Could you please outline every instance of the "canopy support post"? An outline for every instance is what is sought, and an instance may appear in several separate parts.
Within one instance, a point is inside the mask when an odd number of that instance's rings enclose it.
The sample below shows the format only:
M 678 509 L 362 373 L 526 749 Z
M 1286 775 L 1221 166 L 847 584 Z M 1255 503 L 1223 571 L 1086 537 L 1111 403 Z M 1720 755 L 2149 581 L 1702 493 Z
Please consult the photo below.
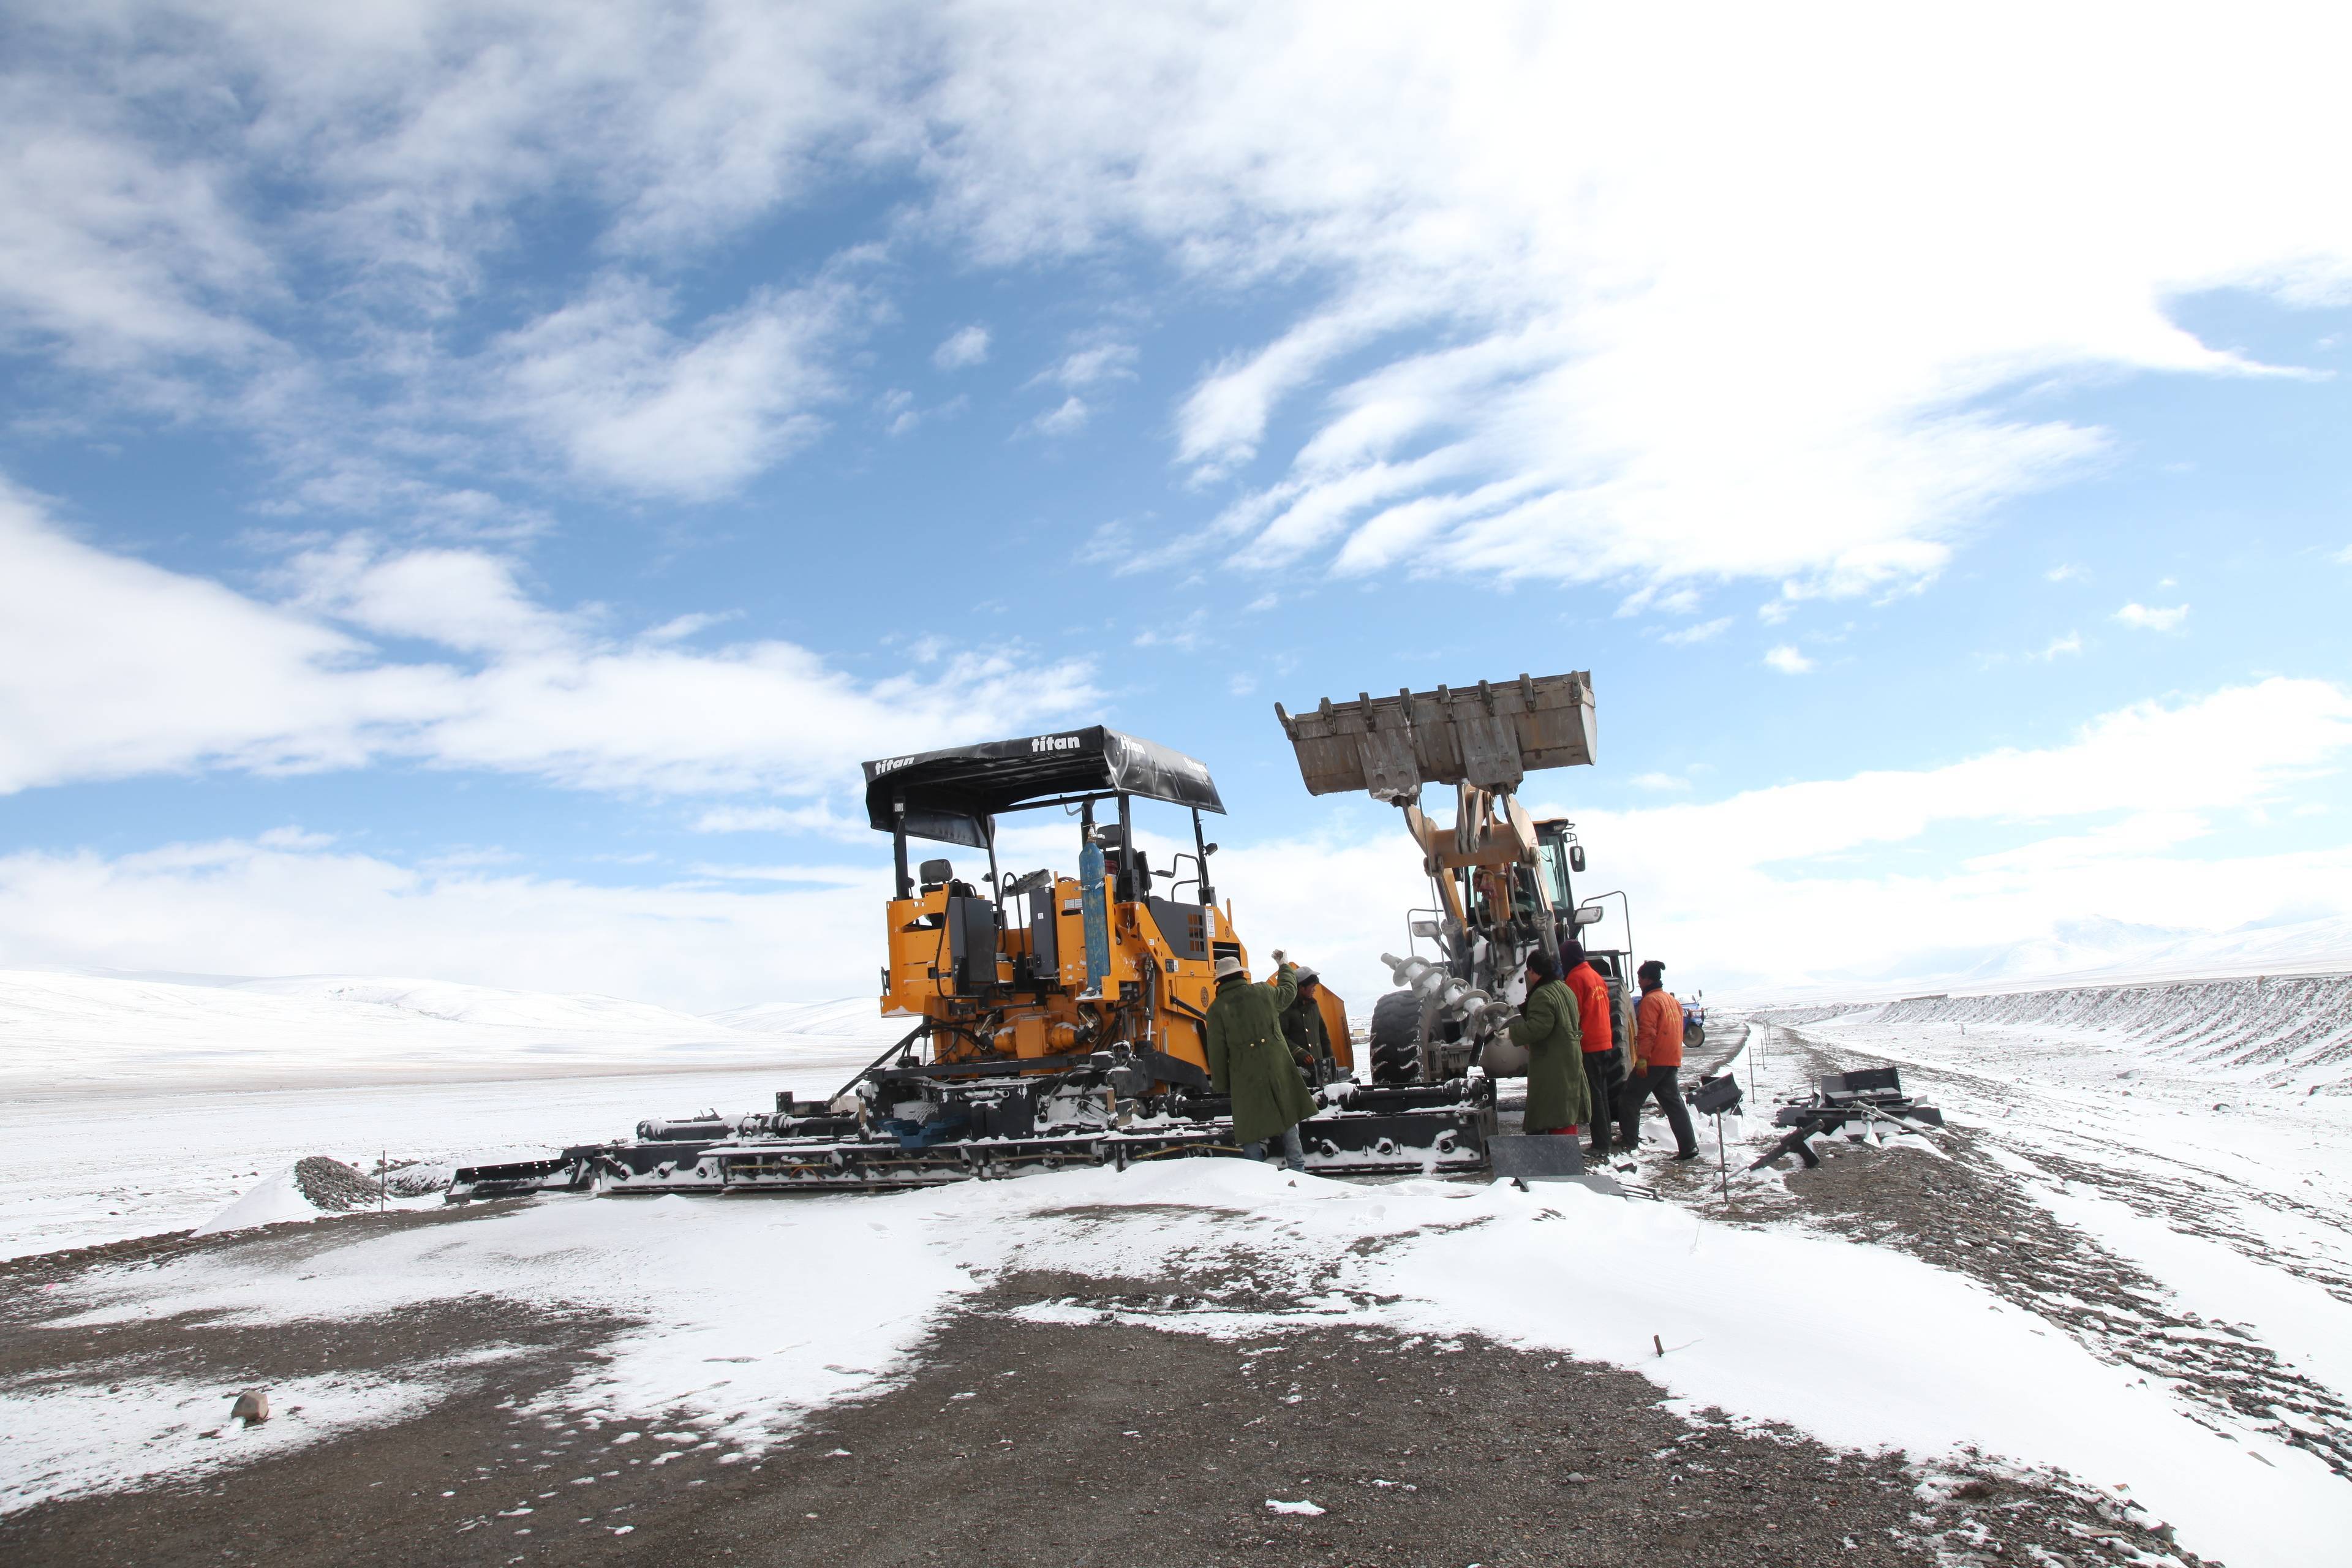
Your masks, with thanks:
M 1132 837 L 1130 797 L 1124 790 L 1117 795 L 1120 837 L 1120 868 L 1118 896 L 1121 901 L 1133 902 L 1137 898 L 1135 868 L 1137 855 Z
M 1199 903 L 1205 909 L 1214 905 L 1214 891 L 1207 872 L 1208 851 L 1201 811 L 1195 806 L 1191 813 L 1196 845 Z
M 894 799 L 892 827 L 894 863 L 898 898 L 902 900 L 913 897 L 913 883 L 909 871 L 906 824 L 906 808 L 903 797 Z

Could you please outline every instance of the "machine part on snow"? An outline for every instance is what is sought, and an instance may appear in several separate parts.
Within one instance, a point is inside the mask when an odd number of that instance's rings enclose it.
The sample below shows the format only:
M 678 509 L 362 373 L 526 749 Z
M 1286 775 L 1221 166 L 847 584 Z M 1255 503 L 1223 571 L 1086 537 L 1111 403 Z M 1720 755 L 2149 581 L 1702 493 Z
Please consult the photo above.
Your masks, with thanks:
M 1939 1109 L 1911 1100 L 1902 1089 L 1898 1068 L 1889 1067 L 1822 1077 L 1815 1095 L 1787 1103 L 1775 1112 L 1775 1124 L 1790 1130 L 1748 1167 L 1758 1170 L 1794 1152 L 1807 1169 L 1819 1167 L 1822 1160 L 1808 1140 L 1844 1130 L 1849 1137 L 1864 1137 L 1873 1128 L 1883 1125 L 1897 1132 L 1923 1133 L 1944 1125 Z
M 1606 1171 L 1587 1168 L 1581 1138 L 1544 1133 L 1530 1135 L 1498 1135 L 1488 1142 L 1495 1176 L 1519 1184 L 1572 1182 L 1610 1196 L 1626 1196 L 1626 1190 Z
M 1399 807 L 1432 885 L 1432 907 L 1407 912 L 1409 934 L 1434 945 L 1436 957 L 1384 955 L 1402 988 L 1375 1002 L 1368 1043 L 1371 1075 L 1381 1083 L 1438 1082 L 1467 1077 L 1474 1066 L 1490 1077 L 1523 1074 L 1527 1057 L 1502 1029 L 1523 996 L 1526 963 L 1538 950 L 1553 956 L 1603 917 L 1602 900 L 1578 901 L 1572 878 L 1585 869 L 1583 850 L 1567 819 L 1535 820 L 1517 797 L 1516 789 L 1531 770 L 1592 763 L 1596 750 L 1595 701 L 1589 673 L 1575 673 L 1511 681 L 1320 703 L 1296 715 L 1275 704 L 1310 795 L 1361 790 Z M 1609 987 L 1612 1044 L 1622 1063 L 1630 1042 L 1633 959 L 1628 905 L 1625 946 L 1587 951 Z M 1427 784 L 1454 785 L 1457 809 L 1450 825 L 1427 816 L 1420 799 Z M 1426 965 L 1408 976 L 1399 965 Z
M 896 896 L 887 902 L 880 1009 L 915 1026 L 826 1101 L 778 1093 L 774 1110 L 644 1121 L 634 1140 L 568 1149 L 558 1158 L 459 1170 L 452 1199 L 556 1189 L 611 1192 L 883 1191 L 1058 1167 L 1234 1152 L 1230 1103 L 1212 1091 L 1204 1033 L 1217 960 L 1248 955 L 1212 884 L 1202 813 L 1223 810 L 1207 770 L 1190 756 L 1097 727 L 881 760 L 865 764 L 869 822 L 892 837 Z M 1328 1173 L 1481 1171 L 1495 1118 L 1491 1081 L 1375 1087 L 1341 1079 L 1318 1093 L 1318 1112 L 1301 1127 L 1309 1170 Z M 1079 875 L 1003 873 L 994 855 L 999 814 L 1045 807 L 1074 816 Z M 1192 850 L 1155 869 L 1135 837 L 1135 802 L 1170 804 L 1189 812 Z M 960 879 L 947 858 L 909 864 L 910 837 L 987 849 L 990 864 L 977 883 Z M 1355 1068 L 1342 998 L 1317 991 L 1337 1069 Z
M 1738 1113 L 1744 1097 L 1738 1080 L 1731 1074 L 1703 1074 L 1695 1083 L 1683 1089 L 1684 1097 L 1696 1114 L 1714 1117 L 1718 1151 L 1719 1177 L 1723 1197 L 1728 1202 L 1727 1148 L 1722 1120 L 1725 1115 Z

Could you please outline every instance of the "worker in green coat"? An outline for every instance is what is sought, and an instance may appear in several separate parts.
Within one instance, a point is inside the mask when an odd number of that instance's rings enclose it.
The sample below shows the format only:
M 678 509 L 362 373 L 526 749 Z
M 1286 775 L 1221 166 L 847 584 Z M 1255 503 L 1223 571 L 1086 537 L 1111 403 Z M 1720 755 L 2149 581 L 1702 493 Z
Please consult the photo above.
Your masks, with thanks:
M 1234 1138 L 1248 1158 L 1264 1159 L 1268 1140 L 1280 1139 L 1286 1163 L 1294 1170 L 1304 1170 L 1304 1146 L 1297 1125 L 1313 1113 L 1312 1097 L 1295 1063 L 1282 1025 L 1282 1015 L 1297 999 L 1296 973 L 1277 949 L 1276 979 L 1265 984 L 1251 984 L 1238 959 L 1230 955 L 1218 959 L 1214 974 L 1217 993 L 1206 1015 L 1205 1048 L 1213 1086 L 1231 1098 Z
M 1560 979 L 1557 959 L 1539 949 L 1529 957 L 1527 974 L 1528 994 L 1517 1018 L 1507 1026 L 1512 1041 L 1529 1052 L 1523 1129 L 1527 1133 L 1576 1133 L 1592 1116 L 1589 1088 L 1581 1066 L 1582 1035 L 1578 1000 Z
M 1296 968 L 1297 998 L 1281 1014 L 1283 1028 L 1297 1066 L 1313 1086 L 1328 1082 L 1336 1075 L 1336 1062 L 1320 1004 L 1319 982 L 1315 969 L 1302 965 Z

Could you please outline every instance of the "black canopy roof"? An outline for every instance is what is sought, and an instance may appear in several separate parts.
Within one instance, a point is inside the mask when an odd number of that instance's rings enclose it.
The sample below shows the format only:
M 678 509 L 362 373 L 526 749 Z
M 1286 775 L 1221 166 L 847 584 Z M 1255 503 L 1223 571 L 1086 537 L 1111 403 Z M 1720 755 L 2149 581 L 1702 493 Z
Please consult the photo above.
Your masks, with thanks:
M 864 763 L 869 823 L 879 832 L 892 830 L 895 803 L 904 801 L 908 831 L 911 836 L 978 847 L 988 845 L 988 818 L 1024 804 L 1064 796 L 1119 792 L 1222 815 L 1222 800 L 1204 765 L 1188 755 L 1099 725 L 1084 729 L 876 760 Z

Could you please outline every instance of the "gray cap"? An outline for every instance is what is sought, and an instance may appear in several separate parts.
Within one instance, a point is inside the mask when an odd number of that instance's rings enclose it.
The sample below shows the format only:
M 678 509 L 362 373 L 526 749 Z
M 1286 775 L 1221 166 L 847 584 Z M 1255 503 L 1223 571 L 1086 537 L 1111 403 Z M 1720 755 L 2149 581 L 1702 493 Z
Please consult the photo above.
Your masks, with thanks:
M 1240 974 L 1244 971 L 1239 958 L 1230 954 L 1219 956 L 1215 963 L 1214 977 L 1220 980 L 1231 976 Z

